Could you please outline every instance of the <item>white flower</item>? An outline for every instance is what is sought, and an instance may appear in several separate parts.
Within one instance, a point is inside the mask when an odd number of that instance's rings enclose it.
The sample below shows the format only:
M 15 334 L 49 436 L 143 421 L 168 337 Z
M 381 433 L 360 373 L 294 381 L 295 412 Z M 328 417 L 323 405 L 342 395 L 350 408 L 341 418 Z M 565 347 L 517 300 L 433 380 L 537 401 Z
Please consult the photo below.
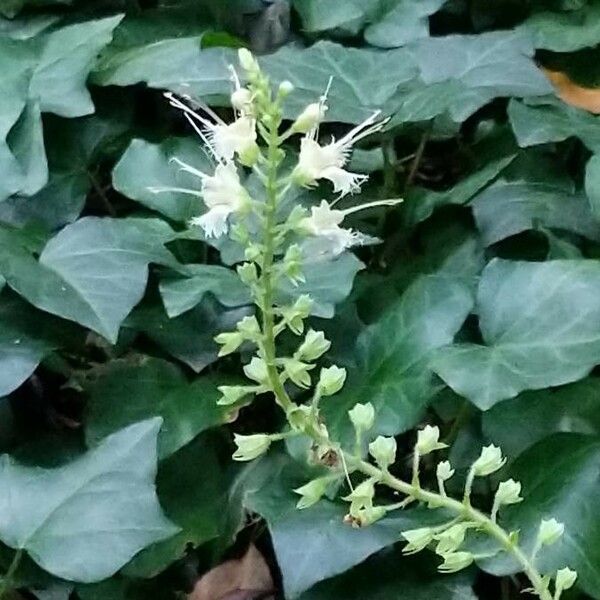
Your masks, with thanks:
M 205 204 L 209 210 L 203 216 L 191 218 L 190 224 L 200 226 L 205 232 L 207 237 L 219 237 L 228 231 L 228 218 L 231 214 L 242 210 L 248 202 L 247 192 L 241 184 L 235 165 L 231 163 L 221 163 L 216 166 L 215 173 L 211 176 L 206 175 L 199 171 L 193 170 L 202 180 L 202 196 Z M 184 169 L 190 171 L 190 167 L 178 161 Z
M 520 496 L 521 490 L 521 483 L 515 481 L 511 478 L 499 484 L 495 497 L 495 502 L 498 506 L 503 505 L 515 504 L 520 502 L 524 499 Z
M 237 449 L 232 456 L 233 459 L 237 461 L 250 461 L 265 453 L 269 448 L 271 444 L 271 437 L 265 434 L 244 435 L 234 434 L 234 441 L 237 447 Z
M 474 556 L 469 552 L 460 551 L 444 555 L 444 562 L 438 568 L 439 571 L 443 573 L 453 573 L 462 570 L 474 562 Z
M 396 440 L 392 437 L 388 437 L 378 436 L 374 441 L 369 444 L 369 452 L 373 457 L 380 468 L 387 469 L 392 464 L 393 464 L 396 458 L 397 446 Z
M 350 155 L 353 144 L 371 134 L 381 130 L 387 121 L 375 121 L 380 114 L 376 112 L 339 140 L 332 140 L 329 144 L 322 146 L 316 141 L 318 127 L 313 127 L 301 141 L 300 153 L 298 163 L 293 172 L 293 178 L 300 185 L 308 187 L 314 186 L 319 179 L 327 179 L 333 183 L 334 191 L 343 196 L 349 193 L 358 191 L 362 183 L 367 180 L 368 176 L 347 171 L 343 169 Z M 319 122 L 323 104 L 318 105 L 309 107 L 309 113 L 303 121 L 308 121 L 308 117 Z
M 165 94 L 171 105 L 183 111 L 186 118 L 207 146 L 214 157 L 220 162 L 232 160 L 236 154 L 244 165 L 252 165 L 256 161 L 259 151 L 257 143 L 256 124 L 255 119 L 244 113 L 230 124 L 226 123 L 207 106 L 203 105 L 202 109 L 210 118 L 203 116 L 192 109 L 170 92 Z
M 408 555 L 418 553 L 427 547 L 434 539 L 434 530 L 430 528 L 420 528 L 416 529 L 401 532 L 401 535 L 407 540 L 408 544 L 404 546 L 402 552 Z
M 449 461 L 441 461 L 437 466 L 436 472 L 437 478 L 443 482 L 448 480 L 455 474 L 455 470 L 452 467 Z
M 300 221 L 299 227 L 310 235 L 322 238 L 328 241 L 331 246 L 331 252 L 336 256 L 351 247 L 362 243 L 364 238 L 360 233 L 340 226 L 346 216 L 355 212 L 369 208 L 380 206 L 393 206 L 403 201 L 400 199 L 391 199 L 371 202 L 342 210 L 332 208 L 328 201 L 322 200 L 319 206 L 311 207 L 311 214 Z
M 356 430 L 363 431 L 367 431 L 373 427 L 375 420 L 375 411 L 373 405 L 369 403 L 364 404 L 358 403 L 348 412 L 350 419 Z

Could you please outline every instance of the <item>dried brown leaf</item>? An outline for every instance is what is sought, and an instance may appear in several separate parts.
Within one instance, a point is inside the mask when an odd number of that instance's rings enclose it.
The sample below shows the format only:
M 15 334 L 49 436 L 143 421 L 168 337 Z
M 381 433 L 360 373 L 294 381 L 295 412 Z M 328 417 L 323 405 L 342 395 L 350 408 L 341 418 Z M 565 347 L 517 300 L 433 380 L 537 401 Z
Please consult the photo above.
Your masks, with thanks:
M 242 558 L 228 561 L 214 568 L 203 576 L 197 583 L 192 593 L 188 596 L 188 600 L 272 600 L 273 596 L 274 586 L 270 571 L 263 557 L 254 545 L 250 545 L 246 553 Z

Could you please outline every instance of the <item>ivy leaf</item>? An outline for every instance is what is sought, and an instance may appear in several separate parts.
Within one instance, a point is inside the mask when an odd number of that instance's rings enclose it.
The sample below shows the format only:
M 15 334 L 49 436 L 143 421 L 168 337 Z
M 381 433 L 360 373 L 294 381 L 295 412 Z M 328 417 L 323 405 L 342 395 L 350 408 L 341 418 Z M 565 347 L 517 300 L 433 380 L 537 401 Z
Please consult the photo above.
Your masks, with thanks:
M 533 34 L 535 47 L 556 52 L 572 52 L 583 48 L 596 46 L 600 41 L 600 8 L 598 4 L 591 3 L 578 10 L 563 12 L 556 12 L 546 11 L 534 13 L 519 27 Z
M 86 440 L 89 445 L 94 445 L 109 435 L 133 423 L 155 416 L 161 417 L 164 423 L 158 438 L 158 454 L 160 459 L 170 456 L 204 430 L 226 422 L 227 411 L 215 404 L 220 396 L 216 386 L 224 383 L 223 378 L 203 377 L 190 384 L 178 367 L 166 361 L 146 356 L 139 365 L 114 360 L 91 386 L 87 413 Z
M 109 437 L 99 446 L 80 458 L 62 467 L 48 470 L 22 466 L 5 454 L 0 459 L 0 539 L 13 548 L 25 550 L 45 570 L 64 579 L 83 582 L 94 582 L 111 576 L 137 552 L 151 543 L 176 534 L 177 528 L 164 517 L 157 500 L 153 482 L 156 470 L 156 439 L 161 423 L 161 419 L 151 419 L 131 426 Z
M 294 84 L 295 90 L 285 103 L 286 116 L 294 117 L 302 111 L 306 105 L 318 99 L 327 87 L 330 76 L 335 73 L 328 96 L 329 109 L 325 120 L 347 123 L 360 123 L 377 109 L 388 113 L 392 108 L 393 100 L 400 86 L 416 77 L 416 69 L 409 53 L 404 49 L 383 51 L 363 48 L 349 48 L 329 41 L 321 41 L 308 48 L 303 49 L 293 45 L 285 46 L 275 53 L 261 59 L 261 66 L 276 84 L 287 79 Z M 381 72 L 388 73 L 386 78 L 379 77 Z
M 149 263 L 175 264 L 174 258 L 163 245 L 175 235 L 165 222 L 148 219 L 117 219 L 86 217 L 65 228 L 48 242 L 37 261 L 22 247 L 13 244 L 0 260 L 0 270 L 11 287 L 38 308 L 84 325 L 104 336 L 110 341 L 116 341 L 120 324 L 143 295 L 147 280 Z
M 419 39 L 429 37 L 429 16 L 438 11 L 446 0 L 396 0 L 366 28 L 364 35 L 367 43 L 383 48 L 392 48 L 402 46 Z
M 153 544 L 137 555 L 122 571 L 126 576 L 137 578 L 147 578 L 156 576 L 174 561 L 184 557 L 190 545 L 197 546 L 221 535 L 225 514 L 223 508 L 227 492 L 225 475 L 222 470 L 217 457 L 217 439 L 204 436 L 198 437 L 160 464 L 156 481 L 158 496 L 166 514 L 181 530 L 178 534 L 166 540 Z M 194 398 L 196 402 L 210 402 L 209 398 Z
M 514 397 L 523 390 L 543 388 L 575 381 L 585 376 L 600 360 L 600 308 L 596 300 L 600 290 L 600 266 L 593 260 L 559 260 L 542 263 L 513 262 L 495 259 L 484 268 L 477 296 L 476 311 L 485 345 L 459 344 L 439 350 L 434 360 L 434 371 L 456 392 L 466 397 L 482 410 L 487 410 L 499 401 Z
M 515 457 L 534 444 L 554 433 L 567 432 L 600 435 L 600 381 L 592 376 L 575 383 L 557 388 L 524 393 L 513 399 L 501 402 L 482 415 L 482 429 L 487 438 L 500 446 L 507 455 Z
M 526 451 L 510 469 L 510 477 L 522 482 L 524 501 L 508 510 L 502 524 L 507 530 L 519 530 L 519 540 L 527 553 L 532 549 L 541 519 L 552 517 L 565 524 L 565 532 L 557 543 L 544 549 L 539 558 L 539 569 L 543 574 L 567 565 L 578 572 L 578 587 L 594 598 L 599 598 L 600 572 L 600 524 L 594 504 L 600 490 L 597 476 L 597 466 L 600 459 L 600 443 L 597 437 L 570 433 L 554 434 Z M 483 568 L 495 574 L 505 574 L 519 570 L 513 562 L 501 553 L 497 558 L 482 564 Z
M 351 571 L 318 585 L 301 595 L 300 600 L 341 600 L 345 598 L 356 600 L 388 600 L 397 596 L 400 589 L 403 596 L 412 600 L 477 600 L 472 588 L 473 576 L 472 571 L 453 575 L 441 575 L 435 571 L 431 557 L 407 558 L 398 548 L 391 551 L 383 551 L 375 555 Z
M 85 85 L 86 80 L 99 52 L 112 38 L 112 32 L 124 16 L 122 14 L 110 17 L 66 26 L 51 32 L 44 37 L 42 49 L 32 78 L 29 92 L 32 97 L 39 96 L 42 111 L 51 112 L 67 117 L 74 117 L 92 113 L 94 109 L 92 101 Z
M 524 147 L 551 142 L 563 141 L 571 137 L 579 137 L 584 144 L 592 151 L 600 150 L 600 135 L 598 128 L 599 118 L 577 108 L 572 107 L 555 99 L 545 99 L 535 102 L 522 103 L 513 99 L 509 104 L 508 113 L 511 125 L 520 147 Z
M 193 308 L 202 301 L 206 294 L 211 293 L 222 305 L 232 308 L 249 304 L 251 300 L 248 288 L 243 284 L 236 273 L 230 269 L 215 265 L 194 265 L 187 268 L 188 278 L 164 278 L 160 284 L 160 291 L 168 317 L 176 317 Z
M 412 192 L 403 205 L 404 209 L 404 216 L 408 225 L 412 226 L 429 218 L 437 208 L 448 205 L 465 205 L 479 192 L 499 175 L 506 167 L 512 163 L 516 156 L 513 154 L 490 162 L 482 168 L 462 180 L 449 190 L 441 191 L 418 189 Z
M 250 315 L 250 308 L 244 307 L 228 310 L 224 308 L 216 301 L 210 297 L 205 299 L 194 308 L 175 318 L 170 318 L 160 304 L 145 304 L 134 311 L 124 325 L 143 334 L 171 355 L 187 365 L 196 372 L 200 372 L 209 365 L 216 361 L 219 348 L 213 338 L 219 333 L 235 329 L 236 324 L 245 316 Z
M 600 242 L 600 224 L 591 213 L 587 199 L 584 195 L 573 191 L 571 182 L 563 182 L 563 186 L 551 182 L 517 180 L 509 181 L 501 179 L 475 197 L 471 202 L 475 219 L 485 245 L 491 245 L 501 240 L 540 225 L 551 228 L 570 231 Z
M 157 187 L 189 187 L 200 190 L 198 178 L 187 173 L 182 173 L 180 167 L 171 160 L 177 158 L 204 172 L 211 173 L 215 169 L 201 150 L 201 142 L 192 138 L 169 138 L 157 145 L 140 139 L 133 140 L 113 170 L 113 186 L 117 191 L 151 209 L 159 212 L 171 219 L 184 222 L 204 211 L 201 199 L 190 195 L 173 192 L 154 193 L 148 188 Z M 145 165 L 142 170 L 139 165 Z
M 477 35 L 456 35 L 420 40 L 410 46 L 410 53 L 420 72 L 420 81 L 408 87 L 402 99 L 402 104 L 391 125 L 400 124 L 405 121 L 422 121 L 447 113 L 454 122 L 462 122 L 480 108 L 496 97 L 517 96 L 522 97 L 539 96 L 551 93 L 552 87 L 533 61 L 534 48 L 530 37 L 522 33 L 508 32 L 490 32 Z
M 447 516 L 437 512 L 419 509 L 399 512 L 387 517 L 364 529 L 356 529 L 344 523 L 343 518 L 349 507 L 324 500 L 309 508 L 300 510 L 295 507 L 299 497 L 291 491 L 306 482 L 311 477 L 288 457 L 272 454 L 248 468 L 238 485 L 244 487 L 244 506 L 264 517 L 269 527 L 278 564 L 282 572 L 285 597 L 294 599 L 317 583 L 346 571 L 376 552 L 399 541 L 403 530 L 440 522 Z
M 447 274 L 441 273 L 419 277 L 389 309 L 359 336 L 356 347 L 357 368 L 350 371 L 349 380 L 341 393 L 323 405 L 328 427 L 337 435 L 344 433 L 350 440 L 351 428 L 347 413 L 357 402 L 370 401 L 375 407 L 377 418 L 374 432 L 384 435 L 394 435 L 413 426 L 434 393 L 435 388 L 429 363 L 434 350 L 450 343 L 472 308 L 473 300 L 470 290 L 463 282 Z
M 358 34 L 368 19 L 382 4 L 381 0 L 349 0 L 343 3 L 336 3 L 325 0 L 294 0 L 293 4 L 302 21 L 302 26 L 305 31 L 312 33 L 334 30 L 351 35 Z

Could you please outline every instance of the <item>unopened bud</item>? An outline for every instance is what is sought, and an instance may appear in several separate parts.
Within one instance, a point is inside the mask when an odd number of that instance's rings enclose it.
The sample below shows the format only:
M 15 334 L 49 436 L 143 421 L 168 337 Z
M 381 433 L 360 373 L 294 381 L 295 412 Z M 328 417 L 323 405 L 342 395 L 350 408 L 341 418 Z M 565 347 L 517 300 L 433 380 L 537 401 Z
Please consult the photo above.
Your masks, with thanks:
M 577 572 L 565 567 L 565 568 L 558 570 L 556 574 L 555 589 L 555 598 L 559 598 L 564 590 L 568 590 L 574 585 L 577 578 Z
M 296 119 L 292 126 L 292 130 L 297 133 L 306 133 L 317 126 L 323 119 L 326 111 L 326 105 L 316 102 L 308 105 Z
M 358 403 L 348 412 L 351 421 L 357 431 L 368 431 L 373 427 L 375 420 L 375 411 L 373 405 L 369 403 L 364 404 Z
M 520 502 L 524 499 L 520 496 L 521 490 L 521 483 L 517 482 L 511 479 L 500 483 L 496 492 L 495 499 L 495 503 L 497 506 L 515 504 Z
M 256 164 L 260 155 L 260 148 L 256 142 L 250 142 L 242 149 L 238 153 L 239 160 L 241 164 L 247 167 L 251 167 Z
M 452 467 L 449 461 L 443 461 L 438 464 L 436 471 L 437 478 L 442 481 L 446 481 L 450 479 L 455 473 L 455 471 Z
M 252 340 L 259 336 L 261 332 L 260 326 L 255 316 L 245 316 L 237 325 L 238 331 L 242 334 L 248 339 Z
M 285 80 L 280 83 L 279 87 L 279 91 L 280 95 L 284 96 L 284 97 L 290 94 L 294 89 L 294 85 L 288 80 Z
M 378 436 L 374 441 L 369 444 L 369 452 L 381 469 L 386 469 L 395 462 L 397 447 L 396 440 L 392 437 L 388 437 Z
M 250 74 L 257 74 L 260 70 L 257 60 L 249 50 L 245 48 L 240 48 L 238 51 L 238 57 L 241 67 Z
M 243 88 L 237 88 L 231 95 L 231 103 L 234 108 L 242 112 L 247 110 L 251 106 L 252 102 L 252 94 L 249 89 Z
M 464 541 L 468 525 L 464 523 L 460 523 L 450 527 L 436 536 L 438 541 L 436 548 L 436 552 L 438 555 L 445 556 L 446 554 L 453 553 L 461 546 Z
M 538 543 L 541 545 L 551 545 L 557 542 L 564 533 L 564 525 L 553 518 L 546 520 L 542 520 L 538 532 Z
M 321 477 L 315 479 L 300 487 L 293 490 L 296 493 L 302 496 L 297 504 L 297 508 L 302 509 L 307 508 L 317 503 L 325 494 L 328 486 L 331 481 L 330 477 Z
M 219 357 L 225 356 L 234 352 L 235 352 L 244 341 L 244 337 L 241 333 L 236 331 L 237 332 L 225 332 L 217 335 L 214 339 L 221 347 L 218 354 Z
M 285 372 L 292 381 L 294 383 L 300 387 L 306 389 L 310 387 L 311 383 L 309 372 L 315 366 L 293 358 L 284 358 L 282 362 Z
M 334 365 L 321 369 L 318 385 L 318 390 L 321 396 L 330 396 L 339 392 L 344 385 L 347 374 L 345 369 Z
M 243 369 L 247 377 L 258 383 L 263 384 L 268 383 L 268 373 L 267 366 L 264 360 L 257 357 L 253 357 L 249 363 Z
M 404 547 L 402 551 L 404 554 L 409 555 L 417 553 L 425 549 L 434 539 L 434 531 L 430 528 L 426 527 L 401 532 L 401 534 L 408 543 Z
M 446 448 L 446 444 L 439 442 L 439 438 L 440 434 L 438 426 L 431 426 L 427 425 L 423 429 L 419 431 L 416 446 L 416 451 L 422 456 L 426 455 L 436 450 Z
M 444 561 L 438 568 L 439 571 L 443 573 L 453 573 L 461 570 L 471 565 L 474 560 L 474 556 L 469 552 L 453 552 L 444 556 Z
M 236 403 L 246 396 L 254 392 L 255 388 L 246 386 L 219 386 L 218 389 L 222 396 L 217 402 L 218 405 L 223 406 L 228 406 Z
M 237 271 L 238 275 L 242 281 L 245 285 L 250 285 L 256 283 L 258 279 L 258 274 L 255 263 L 247 262 L 242 264 L 237 267 Z
M 502 457 L 501 449 L 492 444 L 483 448 L 480 457 L 475 462 L 472 467 L 473 471 L 476 476 L 486 476 L 491 474 L 503 467 L 507 459 Z
M 331 342 L 326 339 L 324 333 L 315 331 L 311 329 L 307 332 L 305 339 L 298 349 L 297 355 L 300 360 L 313 361 L 317 359 L 330 349 Z
M 237 448 L 232 457 L 235 461 L 250 461 L 265 453 L 269 449 L 271 442 L 271 437 L 265 434 L 244 435 L 234 434 L 234 441 L 237 447 Z

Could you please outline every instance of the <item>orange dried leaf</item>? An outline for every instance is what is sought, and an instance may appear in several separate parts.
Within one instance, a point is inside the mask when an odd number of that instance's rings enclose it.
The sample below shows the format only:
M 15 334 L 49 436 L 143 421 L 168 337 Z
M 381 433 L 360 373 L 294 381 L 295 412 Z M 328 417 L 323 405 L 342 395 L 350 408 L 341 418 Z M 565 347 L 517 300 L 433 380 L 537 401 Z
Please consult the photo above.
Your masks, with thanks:
M 585 88 L 574 82 L 566 73 L 558 71 L 552 71 L 542 67 L 542 70 L 553 85 L 559 98 L 569 105 L 588 111 L 595 114 L 600 114 L 600 88 Z

